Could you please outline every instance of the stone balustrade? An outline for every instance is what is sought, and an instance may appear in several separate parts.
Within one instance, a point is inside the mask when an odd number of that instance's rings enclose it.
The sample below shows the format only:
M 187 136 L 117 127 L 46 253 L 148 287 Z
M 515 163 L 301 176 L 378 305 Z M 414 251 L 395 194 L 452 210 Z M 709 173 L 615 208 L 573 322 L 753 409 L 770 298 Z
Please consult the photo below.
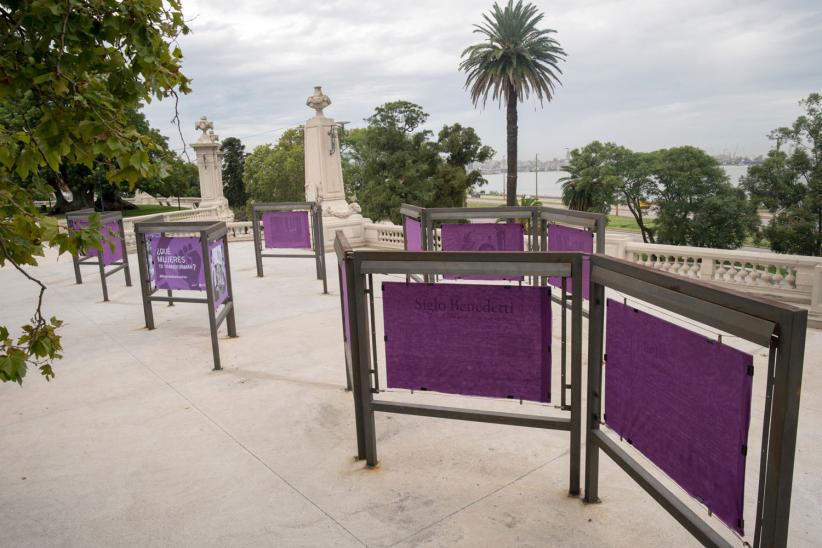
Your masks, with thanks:
M 134 233 L 134 223 L 149 220 L 166 222 L 219 220 L 219 208 L 215 207 L 211 208 L 207 208 L 187 209 L 170 212 L 124 218 L 123 223 L 127 248 L 131 251 L 136 250 L 136 241 Z
M 605 249 L 606 254 L 659 270 L 689 278 L 712 282 L 723 286 L 800 304 L 810 305 L 815 312 L 822 313 L 822 258 L 754 251 L 732 250 L 642 243 L 624 236 L 613 235 L 606 236 Z M 365 223 L 366 246 L 381 249 L 401 249 L 403 245 L 402 226 L 380 223 Z

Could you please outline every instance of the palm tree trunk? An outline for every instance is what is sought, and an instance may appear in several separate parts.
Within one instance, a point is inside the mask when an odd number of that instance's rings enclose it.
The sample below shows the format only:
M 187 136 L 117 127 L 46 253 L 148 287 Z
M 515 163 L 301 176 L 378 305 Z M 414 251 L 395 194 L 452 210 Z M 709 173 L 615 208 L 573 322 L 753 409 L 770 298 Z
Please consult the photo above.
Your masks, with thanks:
M 515 89 L 509 82 L 507 97 L 507 178 L 506 193 L 507 197 L 506 202 L 508 206 L 517 206 L 517 163 L 518 133 L 517 94 Z

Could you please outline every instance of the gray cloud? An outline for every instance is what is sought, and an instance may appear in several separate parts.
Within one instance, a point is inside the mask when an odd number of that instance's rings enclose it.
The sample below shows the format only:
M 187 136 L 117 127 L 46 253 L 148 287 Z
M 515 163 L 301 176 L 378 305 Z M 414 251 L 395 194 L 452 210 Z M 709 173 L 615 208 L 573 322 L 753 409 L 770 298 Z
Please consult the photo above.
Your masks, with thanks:
M 557 37 L 569 55 L 555 100 L 543 107 L 531 100 L 520 106 L 520 156 L 561 156 L 565 147 L 577 147 L 595 139 L 615 141 L 642 151 L 687 143 L 711 150 L 758 154 L 768 149 L 767 131 L 792 121 L 798 113 L 797 101 L 812 91 L 822 91 L 822 75 L 817 67 L 822 56 L 822 5 L 817 0 L 772 2 L 734 0 L 620 1 L 536 1 L 545 14 L 545 25 L 558 30 Z M 321 85 L 334 101 L 327 114 L 360 125 L 379 103 L 400 98 L 420 103 L 430 114 L 429 127 L 435 130 L 445 123 L 458 122 L 475 127 L 485 142 L 505 154 L 505 114 L 494 104 L 475 110 L 463 88 L 464 78 L 457 70 L 461 50 L 477 40 L 471 29 L 491 3 L 465 0 L 371 1 L 342 0 L 322 2 L 246 0 L 191 0 L 183 5 L 193 33 L 181 39 L 185 73 L 193 79 L 193 92 L 179 101 L 184 137 L 194 139 L 193 121 L 208 114 L 221 137 L 240 136 L 249 147 L 276 140 L 281 129 L 298 125 L 312 114 L 303 104 L 313 85 Z M 182 146 L 171 124 L 173 105 L 167 101 L 148 105 L 145 112 L 153 125 L 168 135 L 174 148 Z

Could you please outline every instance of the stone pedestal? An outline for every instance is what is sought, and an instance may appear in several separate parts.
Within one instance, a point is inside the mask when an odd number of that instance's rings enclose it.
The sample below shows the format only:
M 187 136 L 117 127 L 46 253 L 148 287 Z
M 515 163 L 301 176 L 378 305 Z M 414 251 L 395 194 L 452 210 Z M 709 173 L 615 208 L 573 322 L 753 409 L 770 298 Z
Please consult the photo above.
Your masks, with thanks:
M 306 201 L 316 201 L 322 206 L 326 248 L 332 250 L 335 232 L 342 229 L 352 245 L 364 245 L 363 219 L 358 205 L 348 203 L 345 196 L 342 173 L 338 127 L 334 120 L 325 116 L 322 110 L 332 103 L 328 97 L 323 94 L 320 86 L 316 86 L 314 94 L 307 99 L 306 105 L 316 110 L 316 114 L 304 124 L 305 172 L 305 191 Z
M 218 219 L 224 221 L 234 221 L 234 216 L 223 193 L 222 170 L 222 154 L 218 136 L 213 133 L 213 123 L 203 116 L 195 125 L 195 129 L 199 129 L 203 132 L 199 139 L 192 146 L 196 153 L 197 166 L 199 171 L 200 193 L 201 200 L 199 208 L 209 208 L 216 207 L 218 211 Z

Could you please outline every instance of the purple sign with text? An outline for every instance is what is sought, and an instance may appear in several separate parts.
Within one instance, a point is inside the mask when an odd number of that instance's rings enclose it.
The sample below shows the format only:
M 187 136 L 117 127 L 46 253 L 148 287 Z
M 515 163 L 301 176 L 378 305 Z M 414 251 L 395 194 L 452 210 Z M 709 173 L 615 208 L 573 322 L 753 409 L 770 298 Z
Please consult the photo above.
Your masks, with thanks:
M 423 251 L 422 240 L 422 226 L 420 222 L 407 216 L 404 216 L 403 221 L 403 225 L 406 242 L 406 251 Z
M 262 217 L 265 246 L 267 248 L 311 248 L 311 238 L 309 226 L 309 211 L 272 211 L 263 213 Z
M 555 224 L 548 224 L 548 251 L 565 251 L 593 253 L 593 233 L 588 231 Z M 584 256 L 582 262 L 582 277 L 583 299 L 589 299 L 590 285 L 590 257 Z M 561 287 L 561 277 L 549 277 L 549 283 L 554 286 Z M 572 281 L 569 277 L 566 281 L 566 291 L 572 293 Z
M 747 439 L 749 426 L 752 386 L 753 357 L 729 346 L 609 298 L 607 305 L 605 389 L 605 423 L 641 452 L 692 496 L 700 500 L 729 527 L 743 535 L 743 506 Z
M 102 257 L 101 261 L 105 267 L 117 262 L 123 260 L 123 249 L 120 228 L 118 221 L 112 221 L 101 226 L 100 230 L 102 249 Z M 68 222 L 69 229 L 78 230 L 82 229 L 88 225 L 88 221 L 81 219 L 73 219 Z M 99 250 L 92 248 L 93 249 L 81 250 L 84 256 L 98 257 L 101 254 Z
M 426 390 L 455 394 L 518 399 L 542 402 L 550 402 L 551 340 L 551 304 L 549 288 L 492 285 L 434 284 L 385 282 L 383 286 L 387 387 Z
M 505 251 L 524 251 L 524 226 L 519 223 L 507 223 L 503 224 L 487 223 L 480 224 L 443 224 L 441 228 L 442 251 L 478 251 L 482 252 Z M 444 279 L 495 280 L 511 280 L 520 281 L 525 279 L 521 276 L 461 275 L 444 275 Z
M 159 289 L 184 290 L 205 290 L 205 270 L 200 237 L 170 237 L 157 235 L 150 239 L 151 255 L 151 267 L 153 271 L 150 275 L 155 287 Z
M 214 297 L 214 307 L 217 311 L 228 297 L 228 289 L 227 268 L 226 268 L 224 240 L 218 240 L 209 243 L 210 261 L 210 272 Z

